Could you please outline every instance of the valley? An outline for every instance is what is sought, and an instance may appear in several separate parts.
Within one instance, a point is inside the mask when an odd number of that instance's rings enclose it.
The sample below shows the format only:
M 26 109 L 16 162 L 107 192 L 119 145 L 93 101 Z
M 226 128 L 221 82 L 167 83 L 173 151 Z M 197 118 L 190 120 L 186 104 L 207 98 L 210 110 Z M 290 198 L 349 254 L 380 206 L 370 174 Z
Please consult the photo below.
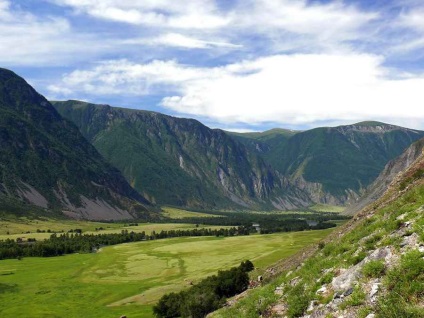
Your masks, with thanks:
M 211 312 L 214 317 L 298 317 L 313 313 L 318 317 L 374 317 L 370 313 L 382 318 L 420 317 L 423 294 L 423 199 L 424 131 L 373 121 L 363 121 L 352 124 L 303 130 L 275 129 L 261 132 L 237 133 L 208 127 L 197 120 L 172 116 L 152 111 L 123 108 L 74 100 L 49 102 L 21 77 L 6 69 L 0 69 L 0 287 L 0 317 L 154 317 L 179 317 L 202 318 Z M 254 263 L 253 272 L 238 264 L 247 259 Z M 401 305 L 395 308 L 385 301 L 385 296 Z M 157 314 L 158 303 L 166 314 Z M 365 294 L 371 287 L 375 293 L 369 297 Z M 355 277 L 343 280 L 352 271 Z
M 333 229 L 328 230 L 282 233 L 266 235 L 256 235 L 220 238 L 210 237 L 165 239 L 161 240 L 117 245 L 103 248 L 95 254 L 75 254 L 49 258 L 28 258 L 0 261 L 0 302 L 8 305 L 0 307 L 0 316 L 5 318 L 19 316 L 36 317 L 40 316 L 61 317 L 118 317 L 125 314 L 129 317 L 152 317 L 151 307 L 163 294 L 189 287 L 190 283 L 222 270 L 235 266 L 245 259 L 250 259 L 259 269 L 254 275 L 260 274 L 269 266 L 281 259 L 289 257 L 308 245 L 317 242 L 331 233 Z

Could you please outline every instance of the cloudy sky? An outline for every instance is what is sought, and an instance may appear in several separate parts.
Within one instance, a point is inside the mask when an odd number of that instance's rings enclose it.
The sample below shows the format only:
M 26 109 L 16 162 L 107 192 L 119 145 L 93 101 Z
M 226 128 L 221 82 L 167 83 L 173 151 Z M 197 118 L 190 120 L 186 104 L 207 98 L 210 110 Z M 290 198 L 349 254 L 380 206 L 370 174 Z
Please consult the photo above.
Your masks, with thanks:
M 184 1 L 162 0 L 0 0 L 0 66 L 13 70 L 25 78 L 41 93 L 50 99 L 61 100 L 76 99 L 125 107 L 152 110 L 176 116 L 196 118 L 209 126 L 241 131 L 255 131 L 278 127 L 297 129 L 349 123 L 365 120 L 377 120 L 424 130 L 424 2 L 420 0 L 192 0 Z

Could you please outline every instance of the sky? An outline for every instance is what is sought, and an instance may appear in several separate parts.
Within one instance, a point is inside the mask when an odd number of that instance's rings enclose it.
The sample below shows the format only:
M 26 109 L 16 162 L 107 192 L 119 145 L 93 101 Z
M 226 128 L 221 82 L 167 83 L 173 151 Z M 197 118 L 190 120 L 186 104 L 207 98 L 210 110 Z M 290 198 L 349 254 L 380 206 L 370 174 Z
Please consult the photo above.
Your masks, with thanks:
M 14 71 L 50 100 L 74 99 L 123 107 L 156 111 L 170 115 L 197 119 L 210 127 L 238 131 L 261 131 L 277 127 L 302 130 L 320 126 L 331 126 L 373 120 L 424 130 L 424 0 L 215 0 L 0 0 L 0 66 Z

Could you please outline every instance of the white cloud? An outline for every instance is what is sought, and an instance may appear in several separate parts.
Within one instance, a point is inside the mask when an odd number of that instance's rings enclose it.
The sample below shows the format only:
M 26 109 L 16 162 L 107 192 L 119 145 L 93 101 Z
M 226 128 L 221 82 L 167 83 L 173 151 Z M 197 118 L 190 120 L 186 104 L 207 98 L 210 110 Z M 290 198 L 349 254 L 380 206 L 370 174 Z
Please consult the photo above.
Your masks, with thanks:
M 292 46 L 303 46 L 308 43 L 310 47 L 333 47 L 340 42 L 358 39 L 369 36 L 369 32 L 364 32 L 363 28 L 380 16 L 375 12 L 364 12 L 352 5 L 348 5 L 340 1 L 336 1 L 325 4 L 319 3 L 311 4 L 306 0 L 234 0 L 234 6 L 226 10 L 220 8 L 214 0 L 193 0 L 189 1 L 155 0 L 50 0 L 57 4 L 72 7 L 79 13 L 87 14 L 97 18 L 145 26 L 162 30 L 166 29 L 171 34 L 187 31 L 212 34 L 219 38 L 232 38 L 234 42 L 239 43 L 242 38 L 256 34 L 271 40 L 273 45 L 280 48 L 286 46 L 289 40 Z M 167 39 L 166 43 L 183 43 L 182 39 L 174 40 Z M 193 46 L 197 49 L 200 44 L 191 42 L 185 47 Z M 293 35 L 299 36 L 294 39 Z M 187 37 L 187 34 L 181 35 Z
M 66 19 L 57 17 L 39 18 L 27 12 L 12 8 L 10 1 L 0 0 L 0 62 L 4 65 L 30 65 L 34 66 L 60 64 L 71 61 L 77 61 L 83 58 L 81 54 L 84 53 L 84 58 L 88 58 L 97 52 L 108 47 L 95 39 L 89 35 L 82 35 L 74 34 L 69 23 Z
M 230 21 L 220 14 L 213 0 L 194 0 L 179 2 L 181 1 L 163 0 L 104 0 L 100 1 L 96 0 L 50 0 L 56 4 L 70 6 L 74 8 L 79 12 L 88 14 L 93 16 L 99 18 L 122 22 L 139 25 L 146 25 L 160 27 L 166 27 L 186 29 L 212 29 L 221 27 L 225 25 Z
M 215 47 L 220 48 L 230 48 L 230 49 L 243 47 L 240 45 L 233 44 L 222 41 L 206 41 L 176 33 L 169 33 L 162 35 L 155 38 L 150 38 L 132 39 L 124 41 L 125 44 L 140 44 L 158 46 L 165 46 L 185 48 L 192 49 L 206 49 Z
M 421 93 L 424 82 L 424 77 L 415 77 L 411 76 L 395 80 L 388 78 L 388 71 L 381 65 L 384 61 L 382 57 L 364 54 L 338 55 L 301 54 L 297 55 L 276 55 L 228 65 L 223 67 L 201 68 L 178 64 L 174 61 L 156 61 L 146 64 L 138 64 L 123 60 L 103 63 L 87 71 L 76 71 L 64 77 L 61 86 L 78 93 L 82 92 L 91 94 L 142 95 L 160 92 L 165 95 L 161 105 L 181 114 L 204 117 L 228 125 L 234 122 L 241 122 L 252 124 L 267 122 L 275 122 L 284 125 L 305 125 L 318 121 L 352 121 L 368 119 L 374 119 L 398 123 L 414 120 L 424 123 L 424 98 Z
M 379 15 L 374 12 L 363 12 L 351 5 L 347 5 L 340 1 L 332 2 L 325 4 L 310 4 L 305 0 L 249 0 L 246 7 L 244 0 L 238 15 L 237 20 L 241 27 L 254 27 L 263 32 L 272 35 L 276 32 L 281 31 L 292 32 L 290 33 L 314 36 L 322 40 L 345 40 L 354 39 L 360 36 L 359 30 L 373 20 L 377 19 Z
M 406 12 L 402 13 L 399 17 L 398 22 L 401 26 L 403 26 L 411 28 L 421 32 L 424 31 L 424 8 L 416 8 Z

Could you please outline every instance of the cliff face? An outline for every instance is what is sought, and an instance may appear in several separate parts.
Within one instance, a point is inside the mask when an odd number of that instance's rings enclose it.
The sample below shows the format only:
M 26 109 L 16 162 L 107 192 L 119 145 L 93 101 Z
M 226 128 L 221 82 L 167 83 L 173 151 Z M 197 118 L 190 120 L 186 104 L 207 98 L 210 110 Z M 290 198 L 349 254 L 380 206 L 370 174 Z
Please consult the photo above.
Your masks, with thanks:
M 398 155 L 413 142 L 423 136 L 424 132 L 376 122 L 367 122 L 331 128 L 319 128 L 306 131 L 296 131 L 277 129 L 261 133 L 236 134 L 208 128 L 195 120 L 172 117 L 152 112 L 124 109 L 75 101 L 53 103 L 61 115 L 75 123 L 83 134 L 110 163 L 119 168 L 132 186 L 153 202 L 195 208 L 244 208 L 289 209 L 304 207 L 316 203 L 323 203 L 335 205 L 353 205 L 381 171 L 386 163 Z
M 333 204 L 353 204 L 364 192 L 380 173 L 388 162 L 401 154 L 410 144 L 424 136 L 424 132 L 392 125 L 376 122 L 362 122 L 358 124 L 335 127 L 325 127 L 302 131 L 274 130 L 262 133 L 251 134 L 230 134 L 235 138 L 242 141 L 250 149 L 257 152 L 264 160 L 280 173 L 286 176 L 309 195 L 315 201 Z
M 403 172 L 408 168 L 421 156 L 424 145 L 424 139 L 421 139 L 414 143 L 404 151 L 402 155 L 390 161 L 374 182 L 369 186 L 363 196 L 358 199 L 355 203 L 348 207 L 345 211 L 346 214 L 354 214 L 362 209 L 382 196 L 392 182 Z
M 259 155 L 221 130 L 210 129 L 196 120 L 176 118 L 152 112 L 115 108 L 105 105 L 96 105 L 73 101 L 66 102 L 54 102 L 54 106 L 62 115 L 75 123 L 84 135 L 108 161 L 120 169 L 132 186 L 152 201 L 157 203 L 202 208 L 293 208 L 310 205 L 312 201 L 307 194 L 265 163 Z
M 61 211 L 78 218 L 99 219 L 130 219 L 136 216 L 146 216 L 149 202 L 136 192 L 126 181 L 117 169 L 106 162 L 71 122 L 62 118 L 49 102 L 22 79 L 11 71 L 0 69 L 0 201 L 13 201 L 17 204 L 29 203 L 47 209 Z

